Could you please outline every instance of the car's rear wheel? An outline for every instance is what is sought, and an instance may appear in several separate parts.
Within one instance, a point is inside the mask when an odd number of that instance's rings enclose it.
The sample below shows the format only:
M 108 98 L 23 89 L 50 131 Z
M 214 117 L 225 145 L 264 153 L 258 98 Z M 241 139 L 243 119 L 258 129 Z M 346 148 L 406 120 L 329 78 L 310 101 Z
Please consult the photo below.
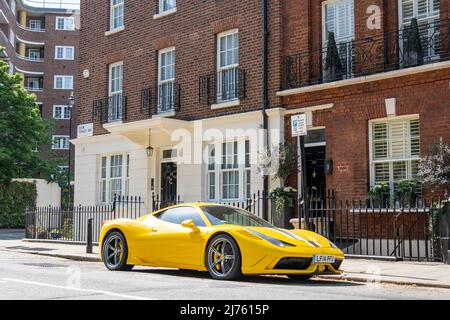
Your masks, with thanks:
M 102 259 L 105 265 L 109 270 L 116 271 L 127 271 L 131 270 L 135 266 L 126 264 L 128 256 L 128 249 L 126 240 L 123 234 L 117 231 L 113 231 L 107 235 L 103 243 L 102 252 Z
M 293 280 L 294 281 L 298 281 L 300 282 L 307 281 L 313 277 L 313 275 L 288 275 L 289 279 Z
M 242 276 L 241 267 L 241 254 L 237 242 L 230 236 L 225 234 L 221 234 L 214 237 L 210 242 L 206 250 L 206 265 L 210 274 L 214 279 L 223 280 L 236 280 Z

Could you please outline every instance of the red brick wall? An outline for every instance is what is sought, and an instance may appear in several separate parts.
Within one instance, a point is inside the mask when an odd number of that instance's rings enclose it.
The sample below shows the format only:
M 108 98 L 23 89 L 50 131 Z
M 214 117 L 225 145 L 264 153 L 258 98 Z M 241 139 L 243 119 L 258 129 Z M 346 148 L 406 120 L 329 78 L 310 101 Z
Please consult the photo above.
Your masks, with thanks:
M 122 59 L 124 63 L 124 84 L 123 91 L 128 99 L 128 121 L 142 120 L 148 117 L 146 112 L 140 112 L 140 89 L 157 86 L 157 50 L 171 46 L 176 46 L 176 81 L 181 87 L 181 110 L 177 113 L 176 118 L 188 120 L 217 116 L 261 109 L 262 105 L 262 1 L 209 1 L 205 2 L 191 1 L 178 1 L 176 14 L 154 20 L 153 16 L 157 11 L 157 1 L 125 1 L 125 31 L 105 37 L 109 21 L 108 16 L 109 8 L 103 1 L 81 0 L 81 51 L 77 95 L 80 107 L 77 113 L 77 124 L 92 122 L 91 110 L 93 100 L 107 96 L 108 63 Z M 239 65 L 246 73 L 246 88 L 247 96 L 238 107 L 215 110 L 199 102 L 198 91 L 199 77 L 216 71 L 216 34 L 235 28 L 239 29 L 240 56 Z M 275 95 L 281 84 L 280 74 L 282 51 L 281 29 L 282 25 L 280 1 L 270 0 L 270 59 L 280 63 L 273 63 L 269 72 L 271 81 L 270 88 L 272 105 L 279 105 L 281 100 Z M 97 122 L 94 129 L 96 134 L 107 133 Z M 90 79 L 85 79 L 80 75 L 84 69 L 90 69 Z

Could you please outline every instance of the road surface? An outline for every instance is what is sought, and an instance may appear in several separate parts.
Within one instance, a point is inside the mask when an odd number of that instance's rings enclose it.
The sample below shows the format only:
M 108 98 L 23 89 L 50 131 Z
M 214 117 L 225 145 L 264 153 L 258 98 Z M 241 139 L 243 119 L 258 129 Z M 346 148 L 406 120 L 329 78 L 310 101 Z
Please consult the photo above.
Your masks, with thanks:
M 101 263 L 85 262 L 77 262 L 64 259 L 0 250 L 0 299 L 99 299 L 201 299 L 276 299 L 286 300 L 293 299 L 430 299 L 450 299 L 450 290 L 374 284 L 364 284 L 335 281 L 313 280 L 303 283 L 293 282 L 285 277 L 246 277 L 240 282 L 217 281 L 210 279 L 208 273 L 138 267 L 130 272 L 109 272 Z

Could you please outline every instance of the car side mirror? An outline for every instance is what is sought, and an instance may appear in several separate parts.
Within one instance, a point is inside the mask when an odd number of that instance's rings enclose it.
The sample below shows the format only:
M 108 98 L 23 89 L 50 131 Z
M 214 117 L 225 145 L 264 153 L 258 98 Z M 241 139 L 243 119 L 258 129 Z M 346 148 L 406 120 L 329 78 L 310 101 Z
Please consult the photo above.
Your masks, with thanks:
M 183 221 L 181 224 L 183 227 L 192 229 L 192 230 L 197 232 L 198 230 L 199 232 L 199 228 L 197 227 L 192 219 L 190 219 Z

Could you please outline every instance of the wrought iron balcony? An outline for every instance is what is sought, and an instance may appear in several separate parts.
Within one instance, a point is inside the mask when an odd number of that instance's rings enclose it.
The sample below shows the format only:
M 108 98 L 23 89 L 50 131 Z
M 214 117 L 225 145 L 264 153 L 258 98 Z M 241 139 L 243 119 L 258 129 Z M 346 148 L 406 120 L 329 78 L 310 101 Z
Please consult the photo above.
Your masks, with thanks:
M 102 124 L 105 123 L 110 123 L 118 121 L 122 121 L 127 119 L 127 96 L 120 94 L 116 94 L 106 98 L 98 99 L 93 101 L 92 114 L 92 118 L 94 122 L 99 120 Z
M 370 37 L 360 40 L 355 40 L 336 44 L 335 46 L 330 43 L 325 47 L 316 51 L 297 54 L 285 57 L 284 66 L 284 78 L 283 89 L 290 89 L 337 81 L 423 65 L 433 63 L 450 60 L 449 46 L 450 20 L 437 20 L 424 24 L 419 24 L 417 29 L 411 26 L 404 27 L 395 32 L 387 33 L 378 37 Z
M 167 82 L 157 86 L 153 88 L 145 88 L 141 90 L 141 106 L 140 111 L 147 113 L 151 117 L 152 115 L 168 113 L 175 112 L 179 112 L 181 107 L 180 100 L 180 85 L 174 82 Z
M 207 105 L 222 103 L 245 98 L 246 94 L 246 86 L 245 71 L 236 67 L 209 74 L 199 78 L 199 102 L 209 104 Z

